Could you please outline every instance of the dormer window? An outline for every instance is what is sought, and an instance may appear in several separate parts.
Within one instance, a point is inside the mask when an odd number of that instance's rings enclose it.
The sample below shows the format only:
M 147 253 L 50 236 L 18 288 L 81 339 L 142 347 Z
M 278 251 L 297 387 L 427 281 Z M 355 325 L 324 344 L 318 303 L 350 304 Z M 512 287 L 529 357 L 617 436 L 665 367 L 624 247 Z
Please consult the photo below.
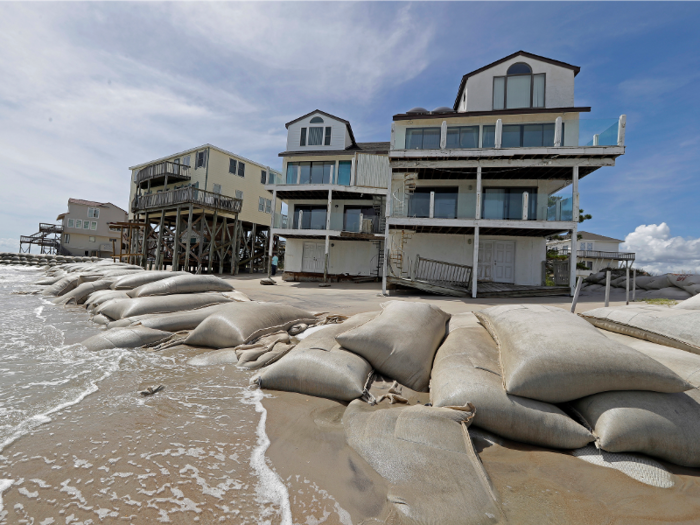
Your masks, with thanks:
M 494 77 L 493 86 L 493 110 L 527 108 L 536 108 L 545 107 L 545 74 L 533 74 L 530 65 L 520 62 L 510 66 L 506 76 Z
M 331 142 L 332 127 L 316 126 L 310 126 L 308 129 L 308 141 L 307 138 L 307 128 L 301 128 L 300 142 L 300 146 L 318 146 L 322 145 L 329 146 Z M 323 124 L 324 120 L 320 116 L 315 116 L 308 122 L 311 124 Z

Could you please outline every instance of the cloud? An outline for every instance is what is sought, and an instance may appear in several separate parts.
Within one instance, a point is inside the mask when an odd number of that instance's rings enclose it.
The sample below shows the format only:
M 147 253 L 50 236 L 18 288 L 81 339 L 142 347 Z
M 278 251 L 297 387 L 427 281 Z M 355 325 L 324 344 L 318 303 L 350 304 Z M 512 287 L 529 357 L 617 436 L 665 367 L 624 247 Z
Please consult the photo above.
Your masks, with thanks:
M 17 253 L 19 248 L 19 238 L 0 238 L 0 252 L 4 252 Z
M 655 273 L 700 273 L 700 238 L 685 238 L 678 236 L 672 238 L 670 228 L 665 222 L 660 224 L 642 225 L 638 226 L 635 231 L 627 235 L 622 250 L 636 253 L 636 260 L 635 265 Z

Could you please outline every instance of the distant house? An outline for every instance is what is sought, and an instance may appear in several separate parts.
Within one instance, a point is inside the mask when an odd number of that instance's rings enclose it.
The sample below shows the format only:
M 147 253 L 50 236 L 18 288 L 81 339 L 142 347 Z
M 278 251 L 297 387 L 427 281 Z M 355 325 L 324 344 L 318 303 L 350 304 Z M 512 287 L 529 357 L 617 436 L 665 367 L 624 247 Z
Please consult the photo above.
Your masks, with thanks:
M 61 252 L 76 256 L 82 256 L 111 257 L 113 253 L 113 243 L 119 243 L 118 230 L 109 226 L 108 223 L 115 222 L 123 222 L 127 220 L 127 212 L 114 204 L 70 198 L 68 202 L 68 211 L 59 215 L 56 219 L 62 223 Z
M 620 244 L 625 241 L 585 231 L 578 231 L 577 238 L 577 254 L 578 262 L 586 265 L 588 270 L 577 272 L 585 275 L 596 272 L 608 267 L 613 268 L 623 267 L 629 261 L 634 261 L 635 253 L 620 252 Z M 569 255 L 571 247 L 571 237 L 569 233 L 568 235 L 554 238 L 547 241 L 547 251 L 553 250 L 563 255 Z

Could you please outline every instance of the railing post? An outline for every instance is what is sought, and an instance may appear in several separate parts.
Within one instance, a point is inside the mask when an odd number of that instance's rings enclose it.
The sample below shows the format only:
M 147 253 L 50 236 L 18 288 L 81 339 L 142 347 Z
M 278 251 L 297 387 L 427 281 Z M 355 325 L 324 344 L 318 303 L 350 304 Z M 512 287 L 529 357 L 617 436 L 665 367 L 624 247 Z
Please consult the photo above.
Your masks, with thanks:
M 440 149 L 445 149 L 446 147 L 447 131 L 447 122 L 443 120 L 441 127 Z
M 529 206 L 529 194 L 526 190 L 522 195 L 522 218 L 523 222 L 528 220 Z
M 502 145 L 502 119 L 498 119 L 496 122 L 495 131 L 495 147 L 496 149 L 500 149 Z
M 473 249 L 473 260 L 471 277 L 472 279 L 472 298 L 477 298 L 477 288 L 478 268 L 479 246 L 479 227 L 478 222 L 474 228 Z
M 607 269 L 606 274 L 605 295 L 605 307 L 609 306 L 610 287 L 611 275 L 611 271 Z
M 476 190 L 476 198 L 475 219 L 478 220 L 481 218 L 481 209 L 482 177 L 482 167 L 478 165 L 477 169 Z
M 429 209 L 429 218 L 434 218 L 434 210 L 435 192 L 431 190 L 430 194 Z
M 622 114 L 619 118 L 618 136 L 617 141 L 618 146 L 624 146 L 625 144 L 626 119 L 626 115 Z
M 594 146 L 598 146 L 599 144 L 599 134 L 594 134 L 593 138 L 593 142 L 592 145 Z
M 557 117 L 555 121 L 554 147 L 560 147 L 563 145 L 562 128 L 562 117 Z

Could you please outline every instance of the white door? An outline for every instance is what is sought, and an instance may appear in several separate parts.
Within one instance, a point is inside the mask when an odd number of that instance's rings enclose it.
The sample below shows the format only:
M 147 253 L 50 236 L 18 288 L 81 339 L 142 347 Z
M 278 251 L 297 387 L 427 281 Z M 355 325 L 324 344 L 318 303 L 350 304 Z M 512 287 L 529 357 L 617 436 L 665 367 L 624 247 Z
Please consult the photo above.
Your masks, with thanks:
M 515 245 L 513 241 L 494 241 L 493 282 L 510 283 L 514 283 L 514 259 Z
M 478 281 L 493 281 L 493 257 L 494 241 L 481 241 L 479 245 L 477 279 Z
M 323 271 L 325 251 L 325 243 L 308 242 L 304 242 L 302 264 L 302 272 L 318 273 Z

